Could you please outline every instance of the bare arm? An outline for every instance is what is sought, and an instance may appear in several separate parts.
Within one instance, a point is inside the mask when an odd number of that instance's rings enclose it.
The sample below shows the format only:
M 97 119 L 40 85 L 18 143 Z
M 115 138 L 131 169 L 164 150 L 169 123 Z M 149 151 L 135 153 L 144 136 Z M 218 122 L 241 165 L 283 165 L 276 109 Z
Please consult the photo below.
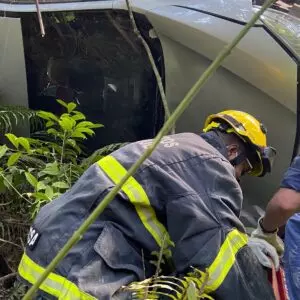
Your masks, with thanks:
M 262 224 L 264 229 L 268 231 L 273 231 L 280 227 L 284 225 L 291 216 L 300 211 L 300 193 L 292 189 L 286 188 L 280 188 L 270 201 L 267 206 L 266 212 Z
M 292 165 L 288 169 L 284 175 L 283 179 L 281 183 L 281 187 L 275 194 L 267 206 L 266 213 L 263 219 L 262 223 L 262 227 L 267 231 L 273 231 L 278 228 L 284 225 L 291 216 L 300 211 L 300 158 L 298 155 L 293 161 Z

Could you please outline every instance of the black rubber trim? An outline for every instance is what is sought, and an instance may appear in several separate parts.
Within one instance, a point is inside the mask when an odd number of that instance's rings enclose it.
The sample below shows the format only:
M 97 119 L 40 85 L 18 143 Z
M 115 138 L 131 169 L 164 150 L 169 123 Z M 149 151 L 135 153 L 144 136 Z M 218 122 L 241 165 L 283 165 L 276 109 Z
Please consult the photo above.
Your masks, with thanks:
M 293 152 L 292 157 L 291 163 L 295 157 L 299 155 L 300 155 L 300 82 L 299 84 L 300 76 L 300 66 L 298 63 L 297 76 L 297 100 L 296 119 L 296 132 L 295 136 Z
M 173 5 L 173 6 L 182 8 L 195 11 L 206 14 L 206 15 L 210 15 L 215 17 L 229 21 L 240 25 L 246 25 L 247 23 L 243 21 L 238 20 L 233 18 L 228 17 L 214 13 L 210 12 L 195 8 L 186 6 L 177 5 Z M 252 27 L 263 27 L 263 25 L 256 24 Z
M 256 24 L 252 27 L 259 28 L 261 28 L 265 30 L 283 49 L 298 65 L 300 62 L 298 58 L 294 53 L 292 50 L 290 50 L 288 46 L 279 38 L 264 24 Z M 186 6 L 176 5 L 172 5 L 175 7 L 184 8 L 184 9 L 196 11 L 204 14 L 213 16 L 236 24 L 241 25 L 243 26 L 247 24 L 246 22 L 235 19 L 214 13 Z

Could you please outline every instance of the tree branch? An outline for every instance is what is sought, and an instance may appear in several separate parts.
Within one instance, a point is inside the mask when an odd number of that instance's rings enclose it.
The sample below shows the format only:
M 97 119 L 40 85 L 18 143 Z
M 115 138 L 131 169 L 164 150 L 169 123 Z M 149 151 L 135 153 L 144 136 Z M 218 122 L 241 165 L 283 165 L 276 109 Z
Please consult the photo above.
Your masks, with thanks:
M 46 36 L 45 35 L 45 32 L 44 25 L 40 9 L 39 4 L 39 0 L 35 0 L 35 1 L 37 12 L 38 19 L 40 27 L 42 37 Z
M 0 283 L 1 283 L 11 278 L 16 277 L 17 273 L 18 272 L 15 272 L 11 273 L 2 277 L 0 277 Z
M 132 9 L 129 0 L 126 0 L 126 3 L 129 15 L 132 25 L 134 32 L 140 40 L 142 42 L 143 46 L 145 49 L 147 54 L 154 73 L 156 78 L 157 83 L 160 93 L 163 105 L 165 112 L 165 122 L 170 116 L 170 112 L 167 101 L 163 85 L 162 83 L 162 79 L 157 68 L 156 64 L 150 49 L 147 43 L 143 37 L 142 36 L 136 24 Z M 170 133 L 174 134 L 175 132 L 175 124 L 173 124 L 173 126 Z

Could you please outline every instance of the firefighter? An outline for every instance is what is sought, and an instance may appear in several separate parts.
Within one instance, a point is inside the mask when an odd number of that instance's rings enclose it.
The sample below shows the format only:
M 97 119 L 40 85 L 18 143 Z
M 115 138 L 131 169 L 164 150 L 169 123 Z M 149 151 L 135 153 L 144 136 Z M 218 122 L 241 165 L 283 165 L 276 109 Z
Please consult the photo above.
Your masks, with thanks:
M 297 155 L 285 173 L 279 188 L 270 201 L 267 206 L 265 216 L 259 219 L 257 228 L 252 234 L 253 237 L 263 239 L 276 248 L 279 255 L 281 255 L 284 251 L 284 257 L 283 257 L 288 293 L 291 300 L 299 299 L 300 295 L 300 220 L 300 157 Z M 284 250 L 283 242 L 277 235 L 278 229 L 286 224 L 284 242 L 285 248 Z
M 272 288 L 268 281 L 266 272 L 248 245 L 244 227 L 239 218 L 242 202 L 242 193 L 239 183 L 240 178 L 245 174 L 256 176 L 263 176 L 271 170 L 276 151 L 266 143 L 266 128 L 252 116 L 244 112 L 232 110 L 228 110 L 209 116 L 206 121 L 203 134 L 181 133 L 164 137 L 152 155 L 143 163 L 135 174 L 123 185 L 122 189 L 95 222 L 89 228 L 82 238 L 70 251 L 40 287 L 39 294 L 47 299 L 127 299 L 128 295 L 120 291 L 120 287 L 153 275 L 156 268 L 151 264 L 153 251 L 163 250 L 165 263 L 163 267 L 164 273 L 180 276 L 187 273 L 193 267 L 203 270 L 207 269 L 209 276 L 205 291 L 217 299 L 274 299 Z M 18 269 L 19 277 L 28 284 L 33 284 L 74 232 L 101 201 L 120 180 L 153 140 L 143 140 L 126 145 L 92 165 L 79 179 L 71 189 L 57 199 L 42 207 L 31 227 L 26 248 Z

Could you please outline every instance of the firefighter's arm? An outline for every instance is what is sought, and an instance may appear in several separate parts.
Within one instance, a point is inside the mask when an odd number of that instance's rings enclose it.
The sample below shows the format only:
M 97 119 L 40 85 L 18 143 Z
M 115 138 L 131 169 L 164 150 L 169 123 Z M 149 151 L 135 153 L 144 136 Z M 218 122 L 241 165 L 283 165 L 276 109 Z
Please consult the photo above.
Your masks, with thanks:
M 205 266 L 199 265 L 199 262 L 207 261 L 211 261 L 213 258 L 214 251 L 209 251 L 209 249 L 215 249 L 216 245 L 214 239 L 214 235 L 218 235 L 218 231 L 216 229 L 218 226 L 217 220 L 214 220 L 215 216 L 209 212 L 210 209 L 203 200 L 203 195 L 191 194 L 171 200 L 167 205 L 168 231 L 171 238 L 175 245 L 173 252 L 173 259 L 177 273 L 184 273 L 188 270 L 190 266 L 199 267 L 207 267 Z M 220 236 L 216 236 L 216 240 L 220 240 Z M 207 260 L 203 258 L 207 256 Z

